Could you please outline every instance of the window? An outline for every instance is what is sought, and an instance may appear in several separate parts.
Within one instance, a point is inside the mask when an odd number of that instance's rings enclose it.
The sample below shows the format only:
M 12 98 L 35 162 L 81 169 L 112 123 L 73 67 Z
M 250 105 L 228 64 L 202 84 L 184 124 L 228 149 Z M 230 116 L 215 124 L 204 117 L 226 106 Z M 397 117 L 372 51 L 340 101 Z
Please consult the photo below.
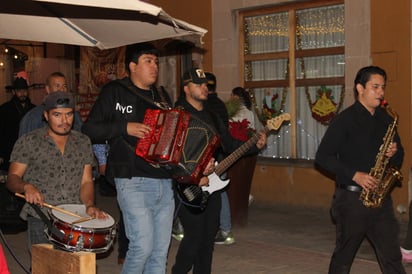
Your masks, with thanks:
M 317 148 L 331 118 L 341 110 L 344 94 L 344 8 L 343 1 L 310 1 L 306 2 L 240 12 L 240 39 L 242 80 L 245 88 L 250 92 L 257 116 L 264 126 L 266 119 L 271 119 L 284 112 L 290 113 L 292 118 L 289 124 L 281 127 L 279 131 L 269 136 L 267 148 L 261 152 L 261 156 L 283 159 L 314 159 Z

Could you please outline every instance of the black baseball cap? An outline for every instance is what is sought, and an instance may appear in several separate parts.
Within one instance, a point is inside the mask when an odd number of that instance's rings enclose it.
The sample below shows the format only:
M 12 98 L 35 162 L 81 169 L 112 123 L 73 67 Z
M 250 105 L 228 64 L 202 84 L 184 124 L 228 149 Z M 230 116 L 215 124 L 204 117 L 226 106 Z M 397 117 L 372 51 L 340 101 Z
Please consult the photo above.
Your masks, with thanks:
M 196 84 L 200 84 L 207 83 L 208 81 L 208 80 L 203 69 L 197 68 L 192 68 L 185 72 L 182 78 L 183 85 L 186 85 L 191 82 Z
M 43 102 L 44 110 L 47 111 L 52 109 L 61 108 L 70 108 L 74 109 L 74 100 L 73 95 L 69 92 L 58 91 L 56 92 L 52 92 L 45 98 Z

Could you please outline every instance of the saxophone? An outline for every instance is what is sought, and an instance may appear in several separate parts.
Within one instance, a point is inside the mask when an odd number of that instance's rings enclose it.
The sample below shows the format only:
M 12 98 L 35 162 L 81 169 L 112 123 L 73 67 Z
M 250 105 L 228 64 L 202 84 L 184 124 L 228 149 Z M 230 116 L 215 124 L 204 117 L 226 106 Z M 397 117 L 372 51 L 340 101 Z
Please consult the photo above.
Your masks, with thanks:
M 384 141 L 380 148 L 378 153 L 376 157 L 376 162 L 374 167 L 370 169 L 369 175 L 373 176 L 378 181 L 376 188 L 372 190 L 368 191 L 363 189 L 360 196 L 360 199 L 366 207 L 370 208 L 374 208 L 381 207 L 384 199 L 386 195 L 390 192 L 396 182 L 402 182 L 403 177 L 400 171 L 394 167 L 388 167 L 389 162 L 389 158 L 385 155 L 389 147 L 393 140 L 395 134 L 398 121 L 398 114 L 391 109 L 387 102 L 383 100 L 382 105 L 386 110 L 394 119 L 392 123 L 390 124 L 384 137 Z

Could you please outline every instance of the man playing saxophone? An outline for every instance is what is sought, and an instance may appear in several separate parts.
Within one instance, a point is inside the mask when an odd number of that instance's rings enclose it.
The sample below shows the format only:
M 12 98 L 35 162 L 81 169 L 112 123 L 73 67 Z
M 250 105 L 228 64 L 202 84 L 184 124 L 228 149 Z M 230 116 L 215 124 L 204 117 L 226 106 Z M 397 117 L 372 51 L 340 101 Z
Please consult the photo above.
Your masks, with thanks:
M 349 273 L 355 256 L 364 238 L 368 238 L 374 247 L 381 269 L 383 273 L 405 273 L 402 263 L 402 258 L 399 246 L 399 225 L 395 217 L 390 193 L 384 197 L 378 206 L 366 206 L 362 198 L 363 192 L 368 193 L 378 190 L 383 182 L 381 174 L 377 175 L 375 170 L 381 170 L 378 174 L 392 168 L 401 166 L 404 153 L 396 128 L 396 120 L 386 111 L 381 106 L 384 96 L 387 76 L 383 69 L 375 66 L 368 66 L 359 70 L 354 81 L 354 94 L 356 99 L 354 103 L 335 117 L 328 128 L 318 148 L 315 161 L 318 166 L 335 176 L 336 188 L 332 201 L 331 214 L 336 224 L 336 246 L 329 267 L 329 273 Z M 387 133 L 393 129 L 393 134 Z

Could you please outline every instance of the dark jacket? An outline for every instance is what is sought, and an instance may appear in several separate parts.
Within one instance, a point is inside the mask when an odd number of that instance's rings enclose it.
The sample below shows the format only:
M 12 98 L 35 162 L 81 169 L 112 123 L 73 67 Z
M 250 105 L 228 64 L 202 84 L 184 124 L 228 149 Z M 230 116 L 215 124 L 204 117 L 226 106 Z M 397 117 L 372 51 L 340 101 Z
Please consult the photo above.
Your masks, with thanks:
M 0 170 L 8 170 L 9 164 L 10 155 L 12 151 L 14 144 L 18 138 L 19 130 L 19 124 L 24 115 L 30 110 L 36 106 L 30 102 L 29 98 L 26 99 L 24 107 L 22 105 L 19 99 L 14 95 L 11 100 L 7 102 L 0 106 L 0 158 L 4 158 L 4 163 L 0 165 Z
M 157 90 L 153 86 L 152 90 L 142 90 L 133 85 L 129 77 L 119 80 L 113 81 L 104 86 L 99 95 L 87 119 L 83 125 L 82 131 L 91 138 L 92 142 L 98 144 L 109 142 L 110 150 L 107 162 L 107 167 L 106 176 L 110 178 L 126 178 L 137 177 L 160 178 L 171 178 L 166 169 L 155 167 L 136 155 L 135 150 L 138 138 L 127 135 L 127 122 L 143 122 L 146 109 L 157 109 L 155 105 L 148 102 L 140 97 L 136 93 L 140 94 L 151 100 L 153 95 L 156 101 L 160 102 L 161 98 Z M 170 99 L 166 93 L 162 93 L 164 97 L 170 105 Z
M 213 113 L 216 113 L 220 118 L 223 122 L 226 127 L 228 127 L 229 119 L 228 114 L 225 103 L 219 98 L 216 92 L 212 92 L 214 93 L 209 93 L 207 102 L 205 102 L 206 107 Z

